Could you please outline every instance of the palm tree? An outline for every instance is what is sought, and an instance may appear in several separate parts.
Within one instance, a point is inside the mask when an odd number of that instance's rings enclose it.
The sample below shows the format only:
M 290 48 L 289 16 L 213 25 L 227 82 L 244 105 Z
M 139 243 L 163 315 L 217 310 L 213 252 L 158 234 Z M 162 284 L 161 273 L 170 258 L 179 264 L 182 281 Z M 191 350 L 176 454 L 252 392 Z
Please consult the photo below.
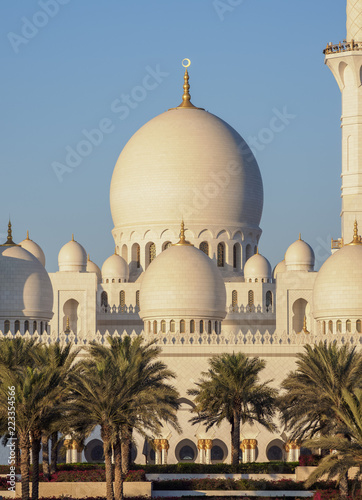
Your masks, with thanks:
M 338 411 L 342 409 L 344 403 L 343 392 L 346 390 L 350 392 L 362 387 L 362 355 L 355 348 L 347 344 L 341 347 L 333 343 L 320 342 L 317 346 L 305 345 L 305 352 L 297 354 L 297 369 L 289 374 L 283 382 L 282 387 L 285 391 L 279 400 L 279 405 L 286 432 L 290 432 L 291 438 L 301 441 L 318 435 L 322 437 L 334 435 L 340 440 L 346 437 L 340 434 L 340 419 Z M 341 497 L 345 496 L 347 488 L 347 478 L 343 477 L 340 483 L 340 489 Z
M 288 374 L 282 385 L 285 392 L 279 399 L 279 406 L 286 432 L 290 432 L 291 439 L 297 439 L 301 441 L 317 434 L 326 435 L 334 432 L 336 421 L 334 408 L 340 408 L 343 403 L 342 393 L 344 389 L 351 391 L 356 388 L 362 387 L 362 355 L 353 347 L 346 345 L 339 347 L 334 343 L 321 342 L 317 345 L 305 345 L 305 352 L 297 354 L 296 370 Z
M 202 379 L 196 384 L 198 388 L 189 390 L 188 394 L 195 396 L 195 407 L 193 411 L 199 414 L 191 419 L 192 424 L 206 422 L 206 428 L 210 429 L 214 425 L 220 425 L 224 418 L 231 424 L 231 442 L 232 464 L 237 464 L 239 460 L 240 436 L 240 424 L 258 422 L 269 430 L 274 430 L 275 426 L 272 421 L 275 409 L 276 390 L 267 386 L 271 381 L 259 383 L 259 374 L 265 367 L 265 361 L 258 358 L 249 358 L 243 353 L 223 354 L 215 356 L 209 360 L 210 369 L 202 374 Z
M 359 472 L 355 475 L 360 478 L 362 462 L 362 389 L 355 389 L 352 394 L 346 390 L 341 391 L 344 402 L 342 407 L 332 407 L 338 419 L 337 430 L 339 435 L 317 437 L 313 439 L 306 441 L 305 445 L 315 448 L 332 449 L 333 453 L 325 456 L 320 462 L 317 468 L 311 475 L 306 482 L 306 486 L 309 487 L 322 476 L 326 476 L 330 479 L 336 478 L 343 479 L 352 467 L 357 467 Z
M 107 492 L 107 500 L 119 499 L 123 497 L 122 445 L 123 429 L 136 429 L 143 433 L 150 431 L 156 433 L 160 431 L 163 420 L 167 420 L 177 427 L 176 415 L 178 392 L 166 381 L 174 376 L 157 357 L 161 350 L 152 343 L 142 345 L 143 339 L 139 337 L 133 340 L 126 336 L 124 339 L 109 338 L 110 348 L 93 343 L 88 347 L 92 358 L 82 363 L 82 371 L 73 377 L 71 383 L 71 400 L 68 413 L 69 420 L 74 431 L 81 432 L 90 432 L 96 425 L 100 425 L 105 457 Z M 113 491 L 112 476 L 111 450 L 113 445 L 115 460 L 115 496 Z M 129 448 L 129 442 L 127 441 L 127 453 Z

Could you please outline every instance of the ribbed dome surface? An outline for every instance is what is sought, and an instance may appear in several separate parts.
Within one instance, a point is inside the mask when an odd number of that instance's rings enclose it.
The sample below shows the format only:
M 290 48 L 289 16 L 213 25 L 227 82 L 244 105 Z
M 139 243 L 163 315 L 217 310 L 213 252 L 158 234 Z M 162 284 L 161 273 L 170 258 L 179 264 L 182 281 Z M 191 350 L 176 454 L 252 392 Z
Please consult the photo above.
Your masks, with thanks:
M 117 254 L 114 254 L 107 258 L 102 267 L 102 279 L 113 279 L 129 280 L 129 268 L 127 263 L 122 257 Z
M 267 279 L 267 280 L 271 278 L 271 266 L 268 260 L 263 256 L 259 254 L 255 254 L 247 260 L 244 269 L 244 274 L 245 280 L 253 279 L 252 280 L 259 279 L 257 280 Z
M 362 319 L 362 245 L 346 245 L 327 259 L 319 271 L 315 282 L 313 294 L 314 310 L 314 315 L 315 319 L 350 319 L 357 318 Z
M 40 246 L 32 240 L 28 238 L 24 239 L 21 243 L 20 241 L 20 246 L 28 251 L 36 257 L 42 264 L 45 268 L 45 265 L 46 261 L 44 253 Z
M 196 223 L 206 227 L 211 225 L 221 223 L 225 226 L 239 227 L 245 225 L 258 228 L 262 212 L 263 202 L 263 188 L 260 172 L 253 154 L 240 135 L 224 121 L 212 114 L 199 109 L 172 109 L 158 116 L 147 123 L 132 136 L 119 157 L 113 173 L 110 192 L 110 205 L 115 228 L 132 227 L 163 224 L 178 227 L 180 219 L 185 215 L 190 231 Z
M 0 246 L 0 314 L 1 318 L 6 319 L 14 318 L 21 319 L 24 317 L 35 319 L 41 319 L 48 321 L 52 318 L 53 296 L 53 292 L 51 282 L 47 272 L 39 260 L 32 254 L 20 246 Z
M 313 271 L 314 267 L 315 259 L 314 252 L 310 245 L 303 240 L 302 239 L 298 239 L 288 247 L 285 256 L 286 271 L 298 271 L 302 270 L 307 271 Z
M 72 239 L 72 240 L 65 244 L 61 249 L 58 256 L 59 271 L 76 271 L 85 272 L 87 264 L 87 255 L 85 250 L 82 245 Z
M 191 246 L 182 245 L 171 247 L 161 253 L 149 266 L 144 275 L 140 291 L 140 315 L 143 320 L 150 319 L 161 319 L 165 317 L 171 317 L 175 319 L 202 318 L 222 320 L 226 314 L 226 289 L 221 274 L 214 262 L 201 251 Z

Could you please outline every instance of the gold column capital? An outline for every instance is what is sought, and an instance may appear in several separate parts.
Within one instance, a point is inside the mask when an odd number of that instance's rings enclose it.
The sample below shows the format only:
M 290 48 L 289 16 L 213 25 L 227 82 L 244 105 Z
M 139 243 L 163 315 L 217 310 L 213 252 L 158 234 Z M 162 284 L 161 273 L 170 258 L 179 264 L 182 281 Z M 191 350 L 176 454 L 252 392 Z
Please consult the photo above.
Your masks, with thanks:
M 197 445 L 197 446 L 199 450 L 204 450 L 205 448 L 205 439 L 199 439 Z
M 167 439 L 161 439 L 160 442 L 161 440 L 160 446 L 161 444 L 161 449 L 166 450 L 168 451 L 169 449 L 169 443 Z
M 212 449 L 213 444 L 213 440 L 211 439 L 206 439 L 205 442 L 205 449 Z

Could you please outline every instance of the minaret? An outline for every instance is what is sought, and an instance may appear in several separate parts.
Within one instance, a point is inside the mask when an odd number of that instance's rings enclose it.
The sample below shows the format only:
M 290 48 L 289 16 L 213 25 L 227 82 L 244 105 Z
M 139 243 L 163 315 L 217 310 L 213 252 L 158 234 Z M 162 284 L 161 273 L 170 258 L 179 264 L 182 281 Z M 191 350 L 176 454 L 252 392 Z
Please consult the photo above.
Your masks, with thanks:
M 342 206 L 341 215 L 342 243 L 351 241 L 353 237 L 353 229 L 355 219 L 362 228 L 362 0 L 347 0 L 347 37 L 345 41 L 336 45 L 328 44 L 325 50 L 325 62 L 332 72 L 338 84 L 342 94 L 342 115 L 341 119 L 342 137 L 342 183 L 341 190 Z M 332 249 L 342 245 L 336 241 L 332 241 Z

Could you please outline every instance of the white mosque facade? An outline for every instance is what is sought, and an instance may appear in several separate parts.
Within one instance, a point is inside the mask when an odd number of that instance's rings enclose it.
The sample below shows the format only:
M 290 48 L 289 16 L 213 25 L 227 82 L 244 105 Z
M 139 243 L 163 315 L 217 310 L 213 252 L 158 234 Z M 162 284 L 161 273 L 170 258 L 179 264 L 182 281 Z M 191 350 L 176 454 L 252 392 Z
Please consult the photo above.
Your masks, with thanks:
M 45 269 L 45 257 L 40 247 L 28 237 L 18 245 L 13 244 L 10 226 L 7 242 L 0 247 L 0 336 L 41 334 L 44 341 L 76 342 L 80 347 L 93 339 L 103 343 L 108 335 L 143 335 L 148 339 L 156 339 L 162 348 L 162 358 L 176 373 L 176 384 L 181 396 L 179 415 L 182 434 L 166 428 L 161 436 L 155 436 L 155 451 L 144 446 L 144 441 L 136 437 L 134 451 L 137 463 L 192 461 L 211 463 L 230 460 L 230 430 L 227 424 L 206 431 L 189 423 L 193 403 L 187 393 L 207 367 L 210 356 L 224 352 L 242 351 L 249 355 L 263 357 L 268 365 L 263 376 L 279 387 L 286 374 L 295 367 L 295 354 L 301 351 L 304 344 L 326 339 L 360 344 L 362 329 L 362 242 L 357 229 L 362 226 L 362 41 L 362 0 L 347 0 L 347 42 L 325 48 L 325 61 L 336 79 L 342 94 L 342 237 L 332 241 L 332 254 L 317 273 L 314 269 L 314 251 L 300 236 L 286 251 L 285 257 L 273 271 L 267 259 L 259 252 L 260 222 L 263 206 L 263 185 L 257 161 L 242 137 L 223 120 L 191 103 L 187 69 L 184 78 L 184 92 L 181 104 L 152 119 L 133 135 L 119 156 L 111 182 L 110 197 L 115 251 L 100 268 L 87 257 L 86 250 L 73 238 L 61 248 L 58 259 L 59 271 L 48 274 Z M 242 461 L 295 460 L 301 450 L 290 442 L 282 429 L 272 435 L 255 424 L 241 427 Z M 94 434 L 87 440 L 83 453 L 69 445 L 67 460 L 97 461 L 101 442 Z

